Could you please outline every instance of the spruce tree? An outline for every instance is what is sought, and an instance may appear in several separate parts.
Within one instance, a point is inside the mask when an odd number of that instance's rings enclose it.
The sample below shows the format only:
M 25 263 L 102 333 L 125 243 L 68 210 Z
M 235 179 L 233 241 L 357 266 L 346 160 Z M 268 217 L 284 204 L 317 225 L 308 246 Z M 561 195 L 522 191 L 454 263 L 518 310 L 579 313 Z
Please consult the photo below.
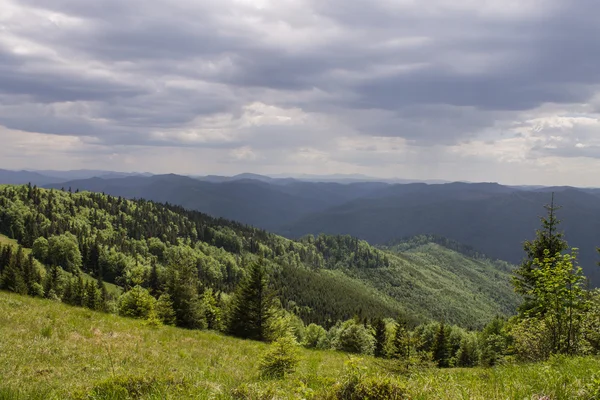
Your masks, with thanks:
M 384 319 L 378 318 L 373 321 L 374 336 L 375 338 L 375 342 L 374 357 L 385 357 L 385 349 L 387 338 L 386 325 Z
M 103 281 L 101 276 L 99 276 L 96 282 L 97 288 L 99 293 L 96 305 L 96 310 L 106 312 L 108 309 L 108 300 L 109 296 L 108 291 L 104 282 Z
M 393 341 L 394 349 L 394 357 L 403 360 L 408 360 L 410 356 L 411 347 L 410 338 L 410 332 L 408 331 L 406 322 L 402 319 L 398 319 L 396 323 L 396 328 Z
M 95 310 L 97 305 L 97 293 L 96 286 L 95 282 L 91 282 L 89 280 L 86 284 L 85 293 L 85 306 L 90 309 Z
M 47 298 L 52 298 L 55 296 L 60 296 L 60 268 L 56 266 L 53 266 L 49 268 L 48 267 L 44 283 L 44 293 Z
M 432 350 L 432 354 L 433 360 L 437 362 L 438 367 L 443 368 L 449 367 L 448 342 L 448 340 L 445 323 L 441 322 L 435 336 Z
M 23 278 L 23 272 L 21 264 L 18 260 L 22 250 L 20 247 L 19 250 L 15 256 L 11 259 L 5 267 L 0 278 L 0 288 L 4 289 L 20 294 L 27 294 L 27 286 Z
M 273 296 L 268 287 L 267 276 L 261 263 L 254 263 L 250 266 L 248 276 L 241 282 L 235 297 L 230 319 L 229 332 L 236 336 L 244 338 L 262 341 L 266 339 L 267 329 L 271 316 L 271 308 L 273 304 Z
M 539 267 L 535 260 L 543 261 L 545 257 L 545 251 L 547 250 L 551 257 L 568 249 L 568 245 L 563 237 L 563 233 L 559 231 L 558 226 L 561 222 L 557 218 L 556 213 L 561 207 L 554 205 L 554 194 L 552 192 L 551 203 L 544 206 L 547 212 L 546 216 L 540 218 L 542 227 L 536 231 L 536 239 L 529 241 L 525 241 L 523 247 L 527 257 L 513 273 L 513 285 L 517 293 L 523 296 L 524 301 L 520 307 L 520 311 L 524 314 L 535 307 L 535 303 L 530 294 L 533 289 L 536 285 L 537 275 L 536 271 Z

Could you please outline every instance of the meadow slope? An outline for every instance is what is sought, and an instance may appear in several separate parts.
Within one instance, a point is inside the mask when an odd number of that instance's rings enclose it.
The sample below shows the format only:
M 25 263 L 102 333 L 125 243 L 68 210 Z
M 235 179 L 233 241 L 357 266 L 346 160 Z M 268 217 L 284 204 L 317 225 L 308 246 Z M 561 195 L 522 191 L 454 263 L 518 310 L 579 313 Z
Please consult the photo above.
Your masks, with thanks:
M 0 399 L 118 399 L 133 398 L 148 399 L 169 398 L 231 399 L 236 398 L 261 399 L 328 398 L 337 385 L 345 380 L 349 371 L 349 355 L 330 351 L 301 350 L 301 361 L 297 371 L 283 380 L 263 380 L 258 377 L 257 362 L 269 345 L 263 343 L 241 340 L 206 331 L 193 331 L 170 327 L 151 327 L 144 322 L 72 307 L 56 302 L 0 292 Z M 546 395 L 550 399 L 592 399 L 600 393 L 600 360 L 596 358 L 555 358 L 547 363 L 503 366 L 487 369 L 419 369 L 406 374 L 397 374 L 394 362 L 365 357 L 355 360 L 362 376 L 388 376 L 406 387 L 407 399 L 539 399 Z

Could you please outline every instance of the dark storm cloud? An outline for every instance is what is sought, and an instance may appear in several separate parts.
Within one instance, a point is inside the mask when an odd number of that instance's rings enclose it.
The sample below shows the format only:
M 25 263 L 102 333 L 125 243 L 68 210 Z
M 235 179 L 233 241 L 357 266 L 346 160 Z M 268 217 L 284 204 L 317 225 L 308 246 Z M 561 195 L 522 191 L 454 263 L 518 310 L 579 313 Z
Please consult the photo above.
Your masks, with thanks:
M 52 50 L 64 60 L 60 63 L 49 56 L 0 51 L 0 95 L 27 95 L 31 101 L 18 112 L 12 107 L 0 112 L 0 123 L 10 128 L 55 134 L 91 136 L 108 143 L 164 145 L 191 145 L 176 136 L 159 140 L 151 134 L 153 130 L 187 128 L 200 118 L 229 113 L 232 119 L 240 118 L 244 104 L 265 101 L 267 94 L 271 104 L 301 107 L 305 112 L 326 114 L 369 136 L 401 136 L 417 144 L 451 144 L 471 137 L 523 111 L 534 109 L 545 103 L 586 103 L 600 84 L 600 27 L 595 18 L 600 11 L 600 3 L 594 0 L 499 2 L 488 2 L 485 6 L 470 2 L 432 0 L 428 2 L 345 0 L 320 1 L 310 0 L 294 3 L 272 3 L 261 10 L 249 3 L 200 1 L 127 1 L 105 0 L 97 2 L 42 0 L 22 0 L 12 6 L 52 11 L 74 18 L 78 22 L 31 26 L 15 21 L 4 22 L 11 34 Z M 65 102 L 86 102 L 86 113 L 69 112 L 59 115 L 40 111 L 36 116 L 46 121 L 33 121 L 31 110 L 45 110 L 38 105 Z M 197 141 L 195 145 L 230 146 L 238 140 L 209 142 Z M 299 95 L 313 89 L 327 95 L 316 99 Z M 248 145 L 267 146 L 274 141 L 256 139 Z M 92 75 L 87 69 L 91 62 L 104 73 Z M 290 146 L 308 145 L 284 135 Z M 268 138 L 278 127 L 264 127 Z M 181 80 L 176 88 L 166 83 Z M 0 109 L 14 105 L 2 103 Z M 73 59 L 73 66 L 63 61 Z

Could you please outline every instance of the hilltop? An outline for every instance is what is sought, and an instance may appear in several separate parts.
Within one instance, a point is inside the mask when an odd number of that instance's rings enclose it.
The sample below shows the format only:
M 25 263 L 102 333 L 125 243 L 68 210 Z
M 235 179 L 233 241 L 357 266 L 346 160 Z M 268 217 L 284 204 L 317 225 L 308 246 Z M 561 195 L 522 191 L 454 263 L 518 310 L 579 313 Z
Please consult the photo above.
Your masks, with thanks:
M 481 326 L 497 314 L 509 315 L 514 311 L 518 301 L 508 286 L 510 269 L 489 260 L 474 259 L 439 245 L 403 252 L 394 252 L 378 249 L 361 240 L 347 236 L 308 236 L 298 240 L 290 240 L 253 227 L 174 206 L 139 200 L 134 201 L 97 193 L 40 189 L 29 186 L 0 186 L 0 232 L 16 239 L 26 247 L 32 247 L 37 239 L 72 233 L 82 254 L 81 268 L 84 272 L 127 289 L 139 284 L 150 288 L 153 268 L 159 277 L 169 272 L 173 262 L 184 254 L 197 272 L 199 293 L 209 288 L 225 300 L 243 276 L 248 265 L 260 259 L 266 264 L 272 284 L 284 307 L 298 315 L 306 323 L 314 322 L 327 327 L 339 320 L 345 320 L 356 316 L 363 318 L 403 316 L 414 323 L 442 318 L 448 322 L 470 327 Z

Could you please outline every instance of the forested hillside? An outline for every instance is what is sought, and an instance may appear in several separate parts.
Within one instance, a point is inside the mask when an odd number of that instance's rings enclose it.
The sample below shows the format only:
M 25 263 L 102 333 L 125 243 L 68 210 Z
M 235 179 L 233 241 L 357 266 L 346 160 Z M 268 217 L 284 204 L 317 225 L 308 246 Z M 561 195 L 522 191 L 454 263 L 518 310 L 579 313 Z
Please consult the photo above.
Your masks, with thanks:
M 176 175 L 164 175 L 149 177 L 130 177 L 118 179 L 88 179 L 51 184 L 55 188 L 67 188 L 96 191 L 128 198 L 141 198 L 181 205 L 187 208 L 247 223 L 292 238 L 299 238 L 307 234 L 353 235 L 374 244 L 385 244 L 400 238 L 418 235 L 440 235 L 471 246 L 493 257 L 517 264 L 522 260 L 522 242 L 531 237 L 537 226 L 543 205 L 550 202 L 550 192 L 555 192 L 556 201 L 562 205 L 563 227 L 568 241 L 580 248 L 579 259 L 593 286 L 600 286 L 600 271 L 595 267 L 598 261 L 596 232 L 600 231 L 600 199 L 597 189 L 562 187 L 511 187 L 494 183 L 392 184 L 369 182 L 346 184 L 277 180 L 237 179 L 208 182 Z
M 285 308 L 299 316 L 307 323 L 314 322 L 326 326 L 356 316 L 360 318 L 395 317 L 402 315 L 412 321 L 443 318 L 448 322 L 480 326 L 495 315 L 513 312 L 518 301 L 508 288 L 508 270 L 486 261 L 472 260 L 440 246 L 428 248 L 428 256 L 409 253 L 395 254 L 376 249 L 365 242 L 348 236 L 310 236 L 294 241 L 248 226 L 170 205 L 163 205 L 143 200 L 132 201 L 97 193 L 39 189 L 34 186 L 0 186 L 0 232 L 16 240 L 53 271 L 55 265 L 74 275 L 81 270 L 103 281 L 114 283 L 128 290 L 139 285 L 158 295 L 168 285 L 172 297 L 180 296 L 182 285 L 193 296 L 226 310 L 229 297 L 245 274 L 249 265 L 260 260 L 266 267 L 271 285 Z M 195 325 L 180 315 L 181 325 Z M 185 306 L 185 299 L 173 299 Z

